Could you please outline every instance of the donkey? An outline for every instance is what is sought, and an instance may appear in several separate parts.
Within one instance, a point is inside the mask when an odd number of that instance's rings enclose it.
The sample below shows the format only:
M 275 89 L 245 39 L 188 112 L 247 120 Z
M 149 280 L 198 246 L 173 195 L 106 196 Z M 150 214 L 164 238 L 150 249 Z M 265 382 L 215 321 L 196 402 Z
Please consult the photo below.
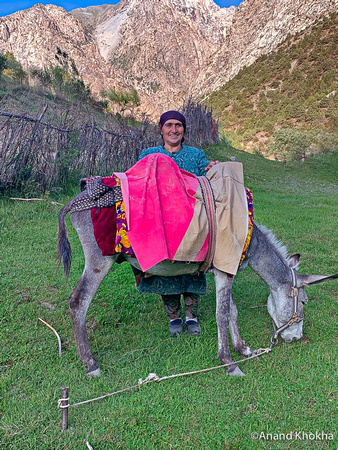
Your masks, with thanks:
M 275 343 L 279 335 L 287 342 L 300 339 L 303 334 L 303 307 L 308 301 L 304 288 L 309 285 L 337 277 L 337 276 L 304 275 L 297 273 L 300 255 L 296 254 L 288 258 L 286 248 L 280 244 L 272 232 L 263 226 L 254 225 L 251 240 L 246 256 L 240 270 L 248 266 L 263 279 L 271 291 L 266 305 L 276 330 L 271 339 L 271 346 Z M 63 261 L 65 277 L 69 275 L 71 260 L 71 250 L 65 223 L 66 213 L 71 212 L 71 221 L 77 232 L 84 251 L 85 267 L 82 275 L 69 299 L 69 304 L 76 341 L 78 356 L 86 368 L 88 376 L 100 376 L 100 368 L 91 351 L 86 326 L 86 314 L 94 295 L 116 260 L 122 258 L 136 268 L 141 269 L 137 259 L 124 254 L 103 257 L 95 239 L 90 210 L 74 211 L 73 206 L 80 194 L 61 209 L 59 216 L 58 251 L 59 261 Z M 228 330 L 230 332 L 233 349 L 245 357 L 252 355 L 253 351 L 240 336 L 237 321 L 238 312 L 232 294 L 233 277 L 215 268 L 210 268 L 215 280 L 216 292 L 216 317 L 218 332 L 218 359 L 225 364 L 229 364 L 227 371 L 229 375 L 242 376 L 244 375 L 230 355 Z M 195 273 L 199 267 L 198 263 L 182 264 L 173 264 L 168 261 L 162 261 L 148 270 L 149 274 L 172 276 L 189 273 Z

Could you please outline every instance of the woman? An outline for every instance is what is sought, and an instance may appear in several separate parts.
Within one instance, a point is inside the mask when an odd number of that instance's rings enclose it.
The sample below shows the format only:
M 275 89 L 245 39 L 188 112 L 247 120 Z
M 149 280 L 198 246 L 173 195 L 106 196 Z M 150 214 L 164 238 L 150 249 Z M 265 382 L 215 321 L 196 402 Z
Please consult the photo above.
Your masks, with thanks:
M 147 278 L 142 278 L 139 287 L 140 292 L 147 293 L 156 293 L 161 294 L 166 314 L 170 321 L 169 330 L 172 335 L 180 335 L 183 331 L 183 321 L 181 317 L 181 295 L 183 296 L 185 308 L 187 332 L 191 335 L 197 335 L 201 332 L 197 317 L 200 296 L 206 294 L 206 276 L 201 273 L 196 275 L 185 275 L 170 277 L 158 276 L 154 276 Z M 166 112 L 161 115 L 159 123 L 159 131 L 164 142 L 161 146 L 149 148 L 142 151 L 139 160 L 152 153 L 160 153 L 165 154 L 170 157 L 175 161 L 179 168 L 198 176 L 205 175 L 207 170 L 220 161 L 209 162 L 202 150 L 196 148 L 183 145 L 186 128 L 186 120 L 183 114 L 177 111 L 172 110 Z

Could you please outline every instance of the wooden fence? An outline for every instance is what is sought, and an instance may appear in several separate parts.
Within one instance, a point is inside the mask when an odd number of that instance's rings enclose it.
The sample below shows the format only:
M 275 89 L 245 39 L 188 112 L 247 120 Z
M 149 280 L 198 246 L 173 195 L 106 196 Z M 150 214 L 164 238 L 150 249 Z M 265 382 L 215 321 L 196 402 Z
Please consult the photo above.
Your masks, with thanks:
M 142 149 L 160 144 L 161 140 L 156 126 L 152 125 L 145 119 L 139 126 L 131 127 L 121 122 L 118 123 L 117 131 L 111 131 L 104 127 L 100 127 L 93 121 L 76 128 L 58 127 L 43 121 L 45 110 L 36 118 L 25 115 L 16 114 L 0 111 L 0 191 L 15 189 L 24 193 L 28 186 L 34 185 L 40 192 L 45 192 L 53 187 L 62 186 L 71 175 L 79 177 L 98 175 L 107 175 L 115 171 L 124 171 L 136 163 Z M 201 147 L 219 142 L 218 129 L 210 111 L 201 106 L 190 103 L 185 108 L 183 112 L 187 116 L 188 129 L 186 140 L 187 144 Z

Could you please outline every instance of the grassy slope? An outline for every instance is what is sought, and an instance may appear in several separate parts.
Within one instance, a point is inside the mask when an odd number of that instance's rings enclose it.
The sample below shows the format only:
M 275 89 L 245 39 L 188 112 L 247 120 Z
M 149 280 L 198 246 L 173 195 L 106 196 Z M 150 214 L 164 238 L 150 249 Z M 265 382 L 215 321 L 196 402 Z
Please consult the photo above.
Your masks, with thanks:
M 290 37 L 273 52 L 268 55 L 263 55 L 252 65 L 243 69 L 239 74 L 208 98 L 208 104 L 213 107 L 214 113 L 235 145 L 250 149 L 254 146 L 259 149 L 263 149 L 275 129 L 299 126 L 310 129 L 332 132 L 337 131 L 337 95 L 329 94 L 337 91 L 337 29 L 338 15 L 334 14 L 329 18 L 325 18 L 294 37 Z
M 0 110 L 6 112 L 24 114 L 36 118 L 44 111 L 42 121 L 62 128 L 67 127 L 71 128 L 80 126 L 93 121 L 100 125 L 105 124 L 111 129 L 116 128 L 117 119 L 112 115 L 106 114 L 101 104 L 93 100 L 85 99 L 78 97 L 71 98 L 61 94 L 54 94 L 50 89 L 37 86 L 31 86 L 27 84 L 22 84 L 4 75 L 0 79 Z M 47 110 L 45 111 L 46 104 L 48 104 Z
M 241 379 L 228 378 L 223 370 L 166 381 L 91 404 L 69 409 L 69 431 L 60 433 L 61 413 L 56 407 L 61 386 L 69 385 L 71 404 L 136 384 L 151 371 L 163 376 L 217 365 L 217 333 L 215 321 L 214 285 L 210 275 L 207 295 L 201 303 L 200 318 L 204 333 L 196 339 L 184 335 L 177 339 L 170 339 L 160 299 L 153 295 L 141 295 L 136 291 L 130 269 L 124 264 L 114 269 L 104 281 L 89 311 L 87 320 L 92 348 L 100 363 L 103 372 L 101 378 L 88 380 L 78 359 L 66 300 L 80 275 L 83 267 L 82 251 L 73 228 L 68 227 L 73 250 L 73 264 L 69 282 L 63 281 L 62 272 L 55 269 L 58 206 L 49 203 L 21 203 L 2 199 L 0 205 L 0 246 L 1 296 L 0 334 L 1 348 L 0 375 L 0 447 L 6 449 L 84 449 L 87 440 L 96 449 L 175 449 L 198 448 L 202 449 L 303 448 L 336 448 L 337 441 L 254 441 L 251 432 L 286 433 L 293 431 L 334 433 L 336 389 L 334 374 L 335 350 L 336 282 L 314 286 L 308 289 L 309 303 L 305 310 L 304 339 L 293 344 L 281 344 L 261 359 L 244 363 L 241 367 L 247 376 Z M 292 252 L 302 252 L 303 261 L 300 272 L 330 274 L 336 272 L 335 257 L 337 220 L 335 205 L 337 155 L 328 154 L 305 163 L 286 165 L 220 146 L 209 149 L 209 156 L 223 160 L 234 154 L 244 165 L 246 185 L 253 190 L 256 220 L 274 230 Z M 236 278 L 234 293 L 240 314 L 239 323 L 244 339 L 255 348 L 269 346 L 271 322 L 265 307 L 268 292 L 263 282 L 248 269 Z M 63 355 L 58 359 L 56 338 L 50 330 L 38 322 L 38 316 L 52 324 L 60 334 L 63 345 Z

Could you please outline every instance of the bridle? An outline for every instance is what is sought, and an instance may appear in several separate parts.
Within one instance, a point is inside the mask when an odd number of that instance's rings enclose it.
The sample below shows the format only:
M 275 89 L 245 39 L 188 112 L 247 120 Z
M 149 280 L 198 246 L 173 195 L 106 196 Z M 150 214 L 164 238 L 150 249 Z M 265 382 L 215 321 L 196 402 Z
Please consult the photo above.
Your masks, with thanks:
M 274 332 L 272 335 L 270 340 L 271 344 L 270 345 L 270 349 L 275 345 L 278 343 L 278 336 L 280 333 L 282 331 L 293 324 L 294 323 L 298 323 L 303 320 L 303 315 L 301 318 L 298 314 L 298 297 L 299 291 L 297 287 L 296 280 L 296 273 L 295 269 L 291 268 L 293 287 L 292 285 L 293 308 L 293 313 L 289 321 L 284 324 L 278 328 L 277 329 L 273 320 Z

